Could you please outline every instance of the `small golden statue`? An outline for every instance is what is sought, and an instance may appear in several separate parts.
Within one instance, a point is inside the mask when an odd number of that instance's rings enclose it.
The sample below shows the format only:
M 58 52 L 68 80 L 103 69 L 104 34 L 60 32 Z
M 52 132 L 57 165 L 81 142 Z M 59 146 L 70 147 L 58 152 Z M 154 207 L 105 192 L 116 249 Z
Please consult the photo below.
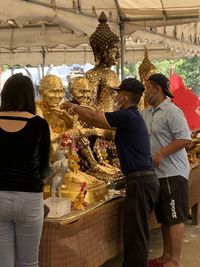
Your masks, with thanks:
M 148 78 L 152 75 L 156 73 L 156 68 L 150 61 L 148 55 L 148 51 L 146 47 L 144 49 L 144 58 L 142 62 L 139 67 L 139 70 L 140 80 L 144 85 L 145 87 L 145 84 Z M 139 105 L 139 109 L 142 110 L 147 106 L 147 102 L 146 104 L 145 101 L 144 96 L 143 96 L 140 101 Z
M 87 202 L 85 202 L 85 197 L 87 193 L 87 185 L 85 182 L 81 184 L 81 186 L 80 190 L 78 194 L 74 200 L 72 204 L 73 204 L 72 208 L 76 210 L 85 210 L 85 209 L 87 206 Z
M 146 47 L 144 49 L 144 58 L 140 66 L 139 65 L 139 69 L 140 81 L 145 85 L 146 82 L 148 78 L 152 75 L 156 73 L 156 69 L 155 65 L 152 64 L 149 59 L 148 55 L 148 51 Z

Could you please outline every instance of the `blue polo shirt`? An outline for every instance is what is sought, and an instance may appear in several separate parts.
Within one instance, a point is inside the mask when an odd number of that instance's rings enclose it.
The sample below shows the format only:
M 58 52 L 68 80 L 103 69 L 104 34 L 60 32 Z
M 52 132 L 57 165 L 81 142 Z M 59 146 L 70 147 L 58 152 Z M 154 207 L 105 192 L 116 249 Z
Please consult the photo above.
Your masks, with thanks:
M 138 171 L 153 170 L 153 166 L 150 149 L 150 144 L 148 132 L 146 125 L 138 110 L 136 106 L 134 106 L 127 109 L 121 109 L 117 111 L 113 112 L 106 112 L 105 116 L 109 125 L 113 128 L 113 127 L 117 128 L 115 138 L 115 142 L 120 162 L 122 173 L 125 175 L 131 172 Z

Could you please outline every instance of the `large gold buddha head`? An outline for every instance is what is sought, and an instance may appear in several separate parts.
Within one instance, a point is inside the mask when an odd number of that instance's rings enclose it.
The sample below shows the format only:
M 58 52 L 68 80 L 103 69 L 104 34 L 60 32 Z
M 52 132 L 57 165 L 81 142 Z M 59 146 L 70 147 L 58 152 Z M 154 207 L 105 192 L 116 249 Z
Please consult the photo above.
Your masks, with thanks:
M 99 24 L 95 31 L 90 37 L 89 41 L 92 48 L 96 65 L 101 65 L 106 67 L 110 67 L 113 65 L 117 64 L 118 60 L 120 56 L 119 51 L 119 40 L 118 36 L 111 31 L 107 23 L 107 18 L 104 12 L 102 12 L 99 18 Z
M 140 80 L 144 85 L 145 83 L 150 76 L 156 73 L 156 68 L 150 61 L 148 57 L 148 52 L 146 47 L 145 46 L 144 53 L 144 58 L 140 66 L 139 65 L 139 70 Z
M 40 87 L 40 94 L 42 98 L 42 100 L 44 104 L 49 106 L 50 107 L 58 107 L 61 101 L 64 97 L 64 90 L 63 86 L 62 81 L 60 78 L 55 75 L 47 75 L 41 80 Z
M 94 95 L 92 91 L 90 90 L 92 90 L 89 85 L 89 80 L 85 77 L 76 77 L 72 79 L 71 78 L 70 85 L 70 92 L 73 97 L 73 100 L 79 104 L 89 106 L 94 100 Z

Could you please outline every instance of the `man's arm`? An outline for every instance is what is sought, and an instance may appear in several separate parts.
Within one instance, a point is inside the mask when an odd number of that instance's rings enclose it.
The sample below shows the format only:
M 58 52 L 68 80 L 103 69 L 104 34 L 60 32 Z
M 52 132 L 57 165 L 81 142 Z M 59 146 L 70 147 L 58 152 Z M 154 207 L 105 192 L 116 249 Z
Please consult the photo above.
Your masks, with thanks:
M 165 147 L 164 147 L 159 150 L 161 154 L 165 155 L 163 156 L 168 156 L 168 155 L 176 152 L 183 148 L 184 148 L 190 144 L 191 140 L 181 139 L 175 139 L 175 140 L 170 143 L 170 144 Z
M 111 129 L 110 125 L 109 125 L 103 112 L 101 111 L 93 111 L 92 109 L 74 104 L 70 102 L 64 102 L 61 106 L 61 108 L 66 110 L 70 115 L 73 115 L 78 114 L 80 120 L 81 120 L 87 123 L 92 126 L 105 129 Z
M 171 143 L 166 146 L 162 148 L 158 151 L 154 153 L 153 157 L 154 167 L 158 167 L 162 159 L 173 153 L 174 153 L 184 148 L 190 144 L 191 140 L 181 139 L 176 139 L 171 142 Z

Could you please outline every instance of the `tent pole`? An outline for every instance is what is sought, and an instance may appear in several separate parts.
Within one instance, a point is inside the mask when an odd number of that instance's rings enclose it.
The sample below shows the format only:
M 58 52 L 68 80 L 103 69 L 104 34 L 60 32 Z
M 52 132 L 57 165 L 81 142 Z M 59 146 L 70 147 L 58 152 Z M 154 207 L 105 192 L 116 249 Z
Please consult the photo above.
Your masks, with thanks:
M 124 39 L 125 33 L 124 29 L 125 27 L 125 18 L 124 14 L 123 14 L 118 1 L 119 0 L 115 0 L 115 2 L 119 18 L 120 22 L 119 23 L 120 36 L 121 50 L 120 69 L 121 67 L 121 80 L 125 79 L 124 78 L 124 61 L 125 47 L 125 43 Z
M 121 49 L 121 62 L 120 67 L 121 65 L 121 80 L 125 79 L 124 78 L 124 60 L 125 48 L 124 33 L 124 21 L 121 21 L 120 24 L 120 33 Z
M 45 59 L 45 50 L 43 46 L 42 49 L 42 78 L 44 77 L 44 73 Z

